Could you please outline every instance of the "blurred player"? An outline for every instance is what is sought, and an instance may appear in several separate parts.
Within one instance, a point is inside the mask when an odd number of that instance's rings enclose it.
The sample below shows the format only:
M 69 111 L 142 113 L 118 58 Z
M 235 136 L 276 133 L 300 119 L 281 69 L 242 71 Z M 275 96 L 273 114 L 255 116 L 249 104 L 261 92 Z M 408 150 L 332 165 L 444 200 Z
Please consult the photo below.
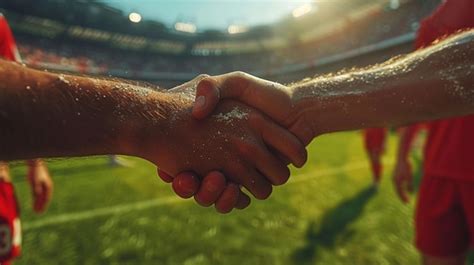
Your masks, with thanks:
M 416 246 L 422 254 L 424 264 L 465 264 L 466 254 L 469 248 L 474 245 L 474 162 L 473 158 L 474 142 L 474 115 L 464 117 L 435 121 L 427 124 L 428 136 L 425 144 L 424 165 L 424 174 L 420 189 L 415 219 L 416 239 Z M 427 46 L 437 39 L 454 33 L 461 29 L 474 28 L 474 0 L 448 0 L 443 3 L 434 14 L 423 21 L 419 31 L 416 43 L 416 48 L 422 48 Z M 418 129 L 417 126 L 410 126 L 401 135 L 397 165 L 395 169 L 394 179 L 399 196 L 404 202 L 408 202 L 407 190 L 412 191 L 412 171 L 408 156 L 411 144 Z
M 10 264 L 11 261 L 21 253 L 21 232 L 18 203 L 15 194 L 14 187 L 11 182 L 8 164 L 5 162 L 0 162 L 0 264 Z M 33 208 L 35 212 L 40 213 L 44 211 L 51 198 L 53 184 L 46 166 L 43 161 L 37 159 L 27 161 L 28 169 L 27 177 L 32 190 L 33 200 Z M 17 62 L 21 61 L 12 33 L 4 16 L 0 12 L 0 57 Z
M 381 158 L 384 152 L 385 148 L 385 142 L 387 133 L 387 129 L 383 128 L 371 128 L 363 131 L 363 135 L 365 148 L 369 157 L 370 162 L 373 175 L 373 182 L 375 186 L 379 185 L 382 172 L 382 165 Z

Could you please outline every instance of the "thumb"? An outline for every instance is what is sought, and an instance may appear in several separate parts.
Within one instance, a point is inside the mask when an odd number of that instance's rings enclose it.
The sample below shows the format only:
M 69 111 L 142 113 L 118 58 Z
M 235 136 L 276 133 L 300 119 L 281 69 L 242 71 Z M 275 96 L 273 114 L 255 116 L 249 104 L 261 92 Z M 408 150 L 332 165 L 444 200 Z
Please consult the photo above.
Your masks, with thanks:
M 220 92 L 218 88 L 217 83 L 211 78 L 205 78 L 200 81 L 197 85 L 196 90 L 196 96 L 194 105 L 192 110 L 192 114 L 194 118 L 199 119 L 203 119 L 210 115 L 213 111 L 218 103 L 220 99 Z

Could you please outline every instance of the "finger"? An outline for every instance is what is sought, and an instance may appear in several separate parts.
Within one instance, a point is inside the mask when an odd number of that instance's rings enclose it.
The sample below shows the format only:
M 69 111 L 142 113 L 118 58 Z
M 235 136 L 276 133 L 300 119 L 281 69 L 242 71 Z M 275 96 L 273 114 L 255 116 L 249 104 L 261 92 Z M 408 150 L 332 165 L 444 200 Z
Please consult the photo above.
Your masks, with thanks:
M 409 174 L 408 172 L 407 181 L 407 188 L 409 192 L 413 192 L 414 190 L 413 175 L 411 172 Z
M 275 93 L 268 93 L 268 87 L 274 88 L 275 83 L 265 80 L 240 72 L 235 72 L 233 73 L 225 74 L 220 76 L 210 77 L 201 79 L 196 87 L 196 98 L 192 113 L 196 119 L 202 119 L 208 116 L 215 108 L 217 104 L 221 99 L 230 98 L 243 102 L 264 112 L 269 112 L 268 114 L 273 114 L 272 110 L 274 105 L 263 100 L 254 96 L 254 92 L 259 92 L 267 98 L 270 96 L 274 96 Z M 257 86 L 258 89 L 249 89 Z
M 157 173 L 158 175 L 164 182 L 169 183 L 173 182 L 173 177 L 170 175 L 159 169 L 157 169 Z
M 268 149 L 262 144 L 253 143 L 249 142 L 239 141 L 237 143 L 237 147 L 242 157 L 249 162 L 254 163 L 260 173 L 261 173 L 274 185 L 281 185 L 285 183 L 288 179 L 290 174 L 289 170 L 282 161 L 268 151 Z
M 33 209 L 35 213 L 42 213 L 43 211 L 43 209 L 42 204 L 40 200 L 36 199 L 34 202 Z
M 223 174 L 217 171 L 213 171 L 208 174 L 202 181 L 201 185 L 198 192 L 194 197 L 197 203 L 202 206 L 207 207 L 215 203 L 219 197 L 226 187 L 226 180 Z
M 235 168 L 229 169 L 229 176 L 235 176 L 235 182 L 239 183 L 243 186 L 256 198 L 260 200 L 263 200 L 268 198 L 272 192 L 272 186 L 268 180 L 262 175 L 254 169 L 249 169 L 240 165 L 234 165 Z
M 287 157 L 291 162 L 291 163 L 297 167 L 302 167 L 306 163 L 307 159 L 307 152 L 303 144 L 292 134 L 278 125 L 272 122 L 265 118 L 261 119 L 254 125 L 259 126 L 262 136 L 264 142 L 285 157 Z
M 196 89 L 196 94 L 195 103 L 192 110 L 192 115 L 197 119 L 202 119 L 210 115 L 215 108 L 218 103 L 220 99 L 220 94 L 217 86 L 217 82 L 211 77 L 205 78 L 198 82 Z
M 189 90 L 189 88 L 193 86 L 198 84 L 200 80 L 201 80 L 210 76 L 206 74 L 200 74 L 200 75 L 193 79 L 189 81 L 178 86 L 168 90 L 169 92 L 174 93 L 181 93 L 181 92 Z
M 52 182 L 45 182 L 44 185 L 45 204 L 48 205 L 52 198 L 53 190 L 53 186 Z
M 235 208 L 239 209 L 243 209 L 247 208 L 250 204 L 251 200 L 249 196 L 243 192 L 241 191 L 240 191 L 238 200 L 236 204 Z
M 191 197 L 195 195 L 199 188 L 200 182 L 197 176 L 189 172 L 183 172 L 179 174 L 173 179 L 172 186 L 172 187 L 175 193 L 179 196 L 186 199 Z
M 37 181 L 36 182 L 35 180 L 33 189 L 34 195 L 34 196 L 38 196 L 43 193 L 43 187 L 41 182 Z
M 240 189 L 239 189 L 238 185 L 237 185 L 233 183 L 229 183 L 218 199 L 215 205 L 216 210 L 220 213 L 230 213 L 237 203 L 239 198 Z
M 398 197 L 400 198 L 402 202 L 407 203 L 408 201 L 409 200 L 404 188 L 404 182 L 403 177 L 397 177 L 395 180 L 395 186 Z
M 34 202 L 34 210 L 36 213 L 40 213 L 44 210 L 46 202 L 46 195 L 44 183 L 40 183 L 36 185 L 38 187 L 35 195 Z
M 407 182 L 407 189 L 411 194 L 414 190 L 414 185 L 412 181 L 411 180 Z
M 254 154 L 255 158 L 255 163 L 258 170 L 261 173 L 275 186 L 285 184 L 288 180 L 290 176 L 290 171 L 287 166 L 283 162 L 273 155 L 267 150 L 259 150 L 261 151 Z

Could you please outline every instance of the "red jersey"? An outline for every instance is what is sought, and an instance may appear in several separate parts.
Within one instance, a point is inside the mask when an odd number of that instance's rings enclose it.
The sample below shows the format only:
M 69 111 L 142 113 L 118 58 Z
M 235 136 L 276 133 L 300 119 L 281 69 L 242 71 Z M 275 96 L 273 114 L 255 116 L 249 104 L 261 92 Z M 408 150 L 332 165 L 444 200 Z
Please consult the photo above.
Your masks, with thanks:
M 428 134 L 428 138 L 425 146 L 424 173 L 431 176 L 453 178 L 463 180 L 469 180 L 474 181 L 474 115 L 431 122 L 427 124 Z M 474 0 L 447 0 L 431 16 L 422 21 L 416 42 L 417 49 L 430 45 L 434 41 L 454 33 L 460 30 L 474 27 Z
M 8 264 L 14 258 L 20 255 L 21 251 L 21 229 L 19 215 L 18 205 L 13 186 L 11 183 L 0 181 L 0 264 Z M 0 14 L 0 58 L 2 57 L 8 60 L 17 61 L 21 61 L 13 35 L 5 18 Z
M 4 264 L 20 254 L 21 250 L 21 230 L 20 223 L 18 206 L 13 186 L 11 183 L 0 181 L 0 264 Z
M 0 57 L 1 57 L 8 60 L 20 62 L 21 60 L 12 32 L 4 16 L 0 13 Z

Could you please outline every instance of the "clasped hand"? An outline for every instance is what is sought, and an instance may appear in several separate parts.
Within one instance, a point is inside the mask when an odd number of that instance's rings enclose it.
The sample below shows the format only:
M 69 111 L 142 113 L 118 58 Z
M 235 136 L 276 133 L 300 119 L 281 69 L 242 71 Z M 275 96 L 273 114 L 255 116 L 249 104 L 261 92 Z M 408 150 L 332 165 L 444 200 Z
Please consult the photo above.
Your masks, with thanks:
M 155 163 L 159 166 L 158 174 L 166 182 L 171 183 L 175 192 L 183 198 L 194 197 L 198 204 L 207 207 L 214 204 L 218 212 L 227 213 L 234 208 L 242 209 L 250 205 L 250 199 L 240 188 L 245 187 L 256 199 L 266 199 L 272 193 L 272 186 L 281 185 L 287 182 L 290 172 L 288 168 L 289 162 L 298 167 L 302 167 L 308 158 L 304 146 L 310 142 L 314 135 L 305 122 L 304 116 L 293 101 L 291 90 L 282 85 L 261 79 L 239 72 L 217 76 L 201 76 L 169 91 L 175 95 L 179 102 L 180 109 L 172 122 L 170 135 L 180 141 L 171 141 L 165 149 L 169 151 Z

